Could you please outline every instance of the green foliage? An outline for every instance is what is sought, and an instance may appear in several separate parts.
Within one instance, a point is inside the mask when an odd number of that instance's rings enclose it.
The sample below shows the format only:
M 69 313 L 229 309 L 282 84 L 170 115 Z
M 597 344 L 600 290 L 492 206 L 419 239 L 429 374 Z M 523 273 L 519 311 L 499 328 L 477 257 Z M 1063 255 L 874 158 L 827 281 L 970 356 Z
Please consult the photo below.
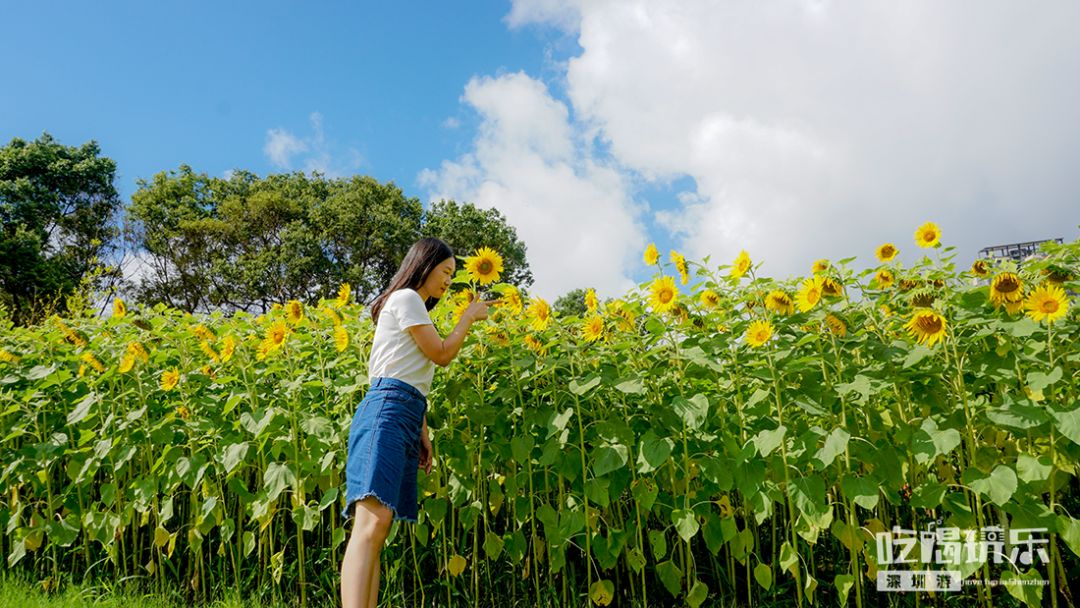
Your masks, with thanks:
M 245 171 L 236 171 L 227 179 L 198 174 L 185 164 L 176 171 L 159 173 L 150 180 L 141 182 L 129 209 L 131 239 L 146 258 L 137 289 L 139 300 L 191 311 L 217 309 L 265 312 L 273 305 L 294 299 L 310 303 L 335 292 L 340 284 L 349 282 L 357 301 L 370 301 L 388 283 L 411 244 L 424 235 L 443 237 L 458 254 L 470 254 L 477 245 L 504 247 L 508 281 L 531 281 L 522 244 L 497 210 L 481 211 L 470 204 L 460 205 L 451 201 L 436 203 L 425 213 L 417 198 L 407 198 L 394 183 L 383 184 L 369 177 L 330 179 L 298 173 L 260 177 Z
M 14 322 L 21 325 L 38 321 L 52 310 L 74 312 L 66 300 L 71 296 L 98 288 L 118 277 L 116 269 L 108 267 L 103 260 L 111 250 L 118 231 L 112 220 L 121 203 L 114 185 L 116 162 L 102 155 L 98 144 L 92 141 L 77 147 L 61 145 L 47 133 L 31 142 L 16 138 L 0 150 L 0 301 Z
M 552 307 L 557 315 L 564 318 L 569 316 L 584 317 L 587 311 L 585 300 L 586 289 L 582 288 L 575 288 L 557 298 L 553 304 Z

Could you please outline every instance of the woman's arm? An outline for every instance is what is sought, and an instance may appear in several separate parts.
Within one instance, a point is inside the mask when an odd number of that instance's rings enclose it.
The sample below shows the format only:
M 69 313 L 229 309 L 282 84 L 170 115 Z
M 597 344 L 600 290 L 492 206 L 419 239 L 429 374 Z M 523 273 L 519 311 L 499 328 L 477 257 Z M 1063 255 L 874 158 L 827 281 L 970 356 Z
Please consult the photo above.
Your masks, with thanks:
M 487 318 L 487 307 L 492 301 L 474 300 L 464 312 L 455 327 L 445 338 L 441 338 L 433 325 L 427 324 L 408 327 L 410 333 L 420 349 L 428 358 L 441 367 L 447 366 L 458 353 L 473 322 Z

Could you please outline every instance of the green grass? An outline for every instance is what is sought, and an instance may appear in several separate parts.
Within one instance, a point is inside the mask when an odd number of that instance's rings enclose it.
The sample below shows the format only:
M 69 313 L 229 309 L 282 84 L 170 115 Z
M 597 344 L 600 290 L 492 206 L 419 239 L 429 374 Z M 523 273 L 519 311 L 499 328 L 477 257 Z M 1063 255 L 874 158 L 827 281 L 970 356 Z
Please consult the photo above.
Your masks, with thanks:
M 58 592 L 45 593 L 41 584 L 11 575 L 0 575 L 0 608 L 179 608 L 189 606 L 181 597 L 164 597 L 153 593 L 143 592 L 132 586 L 116 585 L 68 585 Z M 209 608 L 283 608 L 278 604 L 270 604 L 266 602 L 246 601 L 234 598 L 214 601 L 203 606 Z

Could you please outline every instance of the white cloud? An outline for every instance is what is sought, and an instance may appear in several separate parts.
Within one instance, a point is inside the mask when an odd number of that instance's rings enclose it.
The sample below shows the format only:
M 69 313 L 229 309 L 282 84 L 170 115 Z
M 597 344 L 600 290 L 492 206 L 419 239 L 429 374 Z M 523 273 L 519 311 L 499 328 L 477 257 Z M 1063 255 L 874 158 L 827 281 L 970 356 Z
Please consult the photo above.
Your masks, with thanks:
M 1052 237 L 1076 238 L 1075 194 L 1080 188 L 1080 175 L 1073 166 L 1080 155 L 1080 40 L 1073 25 L 1080 21 L 1080 3 L 1060 3 L 1029 6 L 1003 1 L 978 3 L 809 1 L 723 3 L 682 0 L 514 0 L 507 22 L 512 28 L 533 24 L 557 27 L 576 37 L 581 51 L 567 63 L 565 82 L 575 121 L 565 120 L 567 108 L 538 101 L 535 110 L 551 130 L 535 131 L 512 115 L 505 126 L 491 108 L 513 115 L 526 88 L 488 87 L 469 101 L 486 117 L 476 152 L 487 143 L 510 157 L 444 167 L 441 178 L 485 184 L 498 163 L 517 164 L 518 141 L 547 160 L 575 159 L 596 133 L 612 157 L 610 180 L 623 186 L 618 200 L 630 201 L 625 187 L 631 174 L 660 182 L 687 175 L 697 184 L 678 209 L 656 215 L 657 222 L 680 235 L 687 254 L 724 263 L 744 247 L 774 275 L 804 274 L 813 258 L 857 256 L 870 263 L 874 246 L 889 240 L 913 257 L 912 232 L 922 221 L 935 220 L 943 227 L 945 244 L 957 245 L 963 263 L 985 245 Z M 509 169 L 493 179 L 503 185 L 520 182 Z
M 268 129 L 263 152 L 274 167 L 283 170 L 293 170 L 293 157 L 300 157 L 302 161 L 301 165 L 305 172 L 318 172 L 332 178 L 354 173 L 363 163 L 363 157 L 356 149 L 349 148 L 343 152 L 334 150 L 334 146 L 326 140 L 323 125 L 323 118 L 320 112 L 314 112 L 308 116 L 312 132 L 309 136 L 299 137 L 284 129 L 276 128 Z
M 450 198 L 473 203 L 482 208 L 498 207 L 526 245 L 535 283 L 531 291 L 552 299 L 573 288 L 591 286 L 604 296 L 620 295 L 633 286 L 627 272 L 644 243 L 644 232 L 635 219 L 641 210 L 630 197 L 626 175 L 586 154 L 587 147 L 575 137 L 566 106 L 551 96 L 544 84 L 520 72 L 493 78 L 475 78 L 466 85 L 463 101 L 478 112 L 482 121 L 472 150 L 458 159 L 445 161 L 437 170 L 423 170 L 419 182 L 429 188 L 430 199 Z

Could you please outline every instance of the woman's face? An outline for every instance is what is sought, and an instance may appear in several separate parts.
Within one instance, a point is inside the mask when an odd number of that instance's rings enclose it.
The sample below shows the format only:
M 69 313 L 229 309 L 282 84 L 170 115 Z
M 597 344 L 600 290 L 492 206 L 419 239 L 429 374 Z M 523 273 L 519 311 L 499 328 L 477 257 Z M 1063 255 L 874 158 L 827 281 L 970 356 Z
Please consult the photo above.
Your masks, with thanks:
M 452 256 L 443 261 L 430 272 L 423 286 L 430 296 L 438 299 L 442 297 L 448 289 L 456 269 L 456 261 Z

